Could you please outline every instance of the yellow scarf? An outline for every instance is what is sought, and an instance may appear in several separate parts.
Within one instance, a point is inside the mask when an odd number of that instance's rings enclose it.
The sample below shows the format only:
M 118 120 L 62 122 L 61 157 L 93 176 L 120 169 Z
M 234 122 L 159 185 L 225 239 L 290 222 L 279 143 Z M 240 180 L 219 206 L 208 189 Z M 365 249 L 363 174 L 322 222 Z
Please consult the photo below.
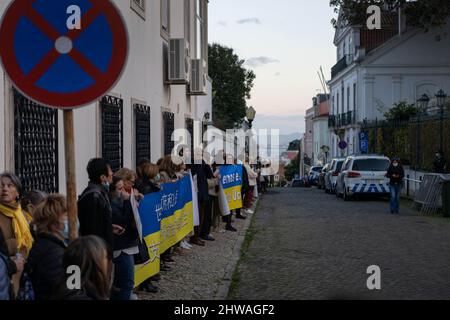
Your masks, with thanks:
M 27 254 L 29 253 L 33 244 L 33 238 L 31 234 L 29 225 L 23 213 L 20 204 L 17 208 L 13 208 L 0 204 L 0 213 L 12 219 L 12 226 L 18 246 L 17 249 L 20 250 L 24 247 L 27 249 Z

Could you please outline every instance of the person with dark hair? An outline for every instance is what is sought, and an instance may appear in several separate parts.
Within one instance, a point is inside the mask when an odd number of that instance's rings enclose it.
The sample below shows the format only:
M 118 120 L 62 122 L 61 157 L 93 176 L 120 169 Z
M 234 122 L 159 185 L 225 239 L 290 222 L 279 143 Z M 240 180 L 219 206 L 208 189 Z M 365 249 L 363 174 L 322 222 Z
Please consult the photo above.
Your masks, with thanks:
M 134 287 L 134 255 L 139 253 L 140 234 L 139 234 L 133 211 L 131 200 L 134 196 L 134 192 L 129 193 L 125 188 L 125 181 L 131 184 L 131 179 L 135 179 L 135 174 L 131 170 L 125 169 L 121 169 L 113 178 L 113 182 L 110 188 L 109 195 L 112 211 L 112 223 L 123 228 L 121 233 L 113 235 L 114 275 L 114 282 L 111 296 L 111 300 L 130 300 Z
M 58 289 L 54 298 L 57 300 L 92 300 L 109 300 L 111 287 L 111 261 L 108 257 L 108 247 L 104 240 L 96 236 L 89 236 L 79 238 L 72 242 L 66 250 L 62 259 L 62 267 L 63 271 L 59 282 Z M 65 270 L 72 270 L 74 266 L 78 267 L 80 272 L 80 288 L 70 288 L 68 284 L 73 273 L 67 272 Z
M 447 173 L 446 172 L 447 163 L 442 151 L 440 150 L 436 152 L 435 158 L 433 162 L 434 170 L 435 173 L 443 174 Z
M 390 206 L 391 214 L 398 214 L 399 212 L 400 193 L 403 186 L 403 180 L 405 175 L 403 167 L 400 162 L 400 158 L 393 158 L 392 162 L 388 169 L 386 176 L 390 179 L 390 191 L 391 195 Z
M 112 211 L 108 196 L 108 192 L 109 186 L 112 182 L 113 173 L 110 165 L 107 160 L 97 158 L 90 160 L 87 167 L 87 171 L 89 178 L 89 183 L 87 187 L 79 197 L 78 202 L 78 215 L 80 226 L 79 232 L 81 236 L 95 235 L 103 239 L 109 247 L 110 257 L 112 260 L 113 237 L 113 233 L 118 234 L 122 233 L 122 228 L 112 225 Z
M 137 190 L 144 196 L 148 194 L 161 191 L 159 185 L 161 178 L 159 171 L 159 166 L 151 163 L 150 160 L 144 160 L 140 162 L 136 171 L 137 171 L 138 178 L 135 185 Z M 159 288 L 152 283 L 152 281 L 159 281 L 161 278 L 159 274 L 158 274 L 145 281 L 139 286 L 139 290 L 144 291 L 151 293 L 155 293 L 159 291 Z
M 36 238 L 28 259 L 28 265 L 30 272 L 30 277 L 34 291 L 36 300 L 50 300 L 56 288 L 58 277 L 62 271 L 62 258 L 66 248 L 66 244 L 69 240 L 69 234 L 67 208 L 66 197 L 59 194 L 52 194 L 47 197 L 42 204 L 38 206 L 33 219 L 33 224 L 36 228 Z
M 211 206 L 209 192 L 208 179 L 212 179 L 213 177 L 212 169 L 206 163 L 203 159 L 203 150 L 197 147 L 194 151 L 194 163 L 191 170 L 193 178 L 197 185 L 196 187 L 198 196 L 198 202 L 199 212 L 200 226 L 194 228 L 194 235 L 190 238 L 190 242 L 195 245 L 201 246 L 205 246 L 205 242 L 200 237 L 207 240 L 211 224 Z
M 27 258 L 33 244 L 33 238 L 30 231 L 30 227 L 24 215 L 19 202 L 21 191 L 21 183 L 18 177 L 11 173 L 4 173 L 0 174 L 0 230 L 2 231 L 8 251 L 7 254 L 10 257 L 15 257 L 12 259 L 21 260 Z M 19 292 L 21 276 L 22 276 L 22 269 L 13 276 L 14 299 Z
M 45 192 L 40 191 L 36 190 L 32 190 L 23 196 L 20 201 L 21 206 L 26 218 L 29 224 L 33 219 L 33 217 L 37 207 L 40 204 L 46 199 L 47 195 Z

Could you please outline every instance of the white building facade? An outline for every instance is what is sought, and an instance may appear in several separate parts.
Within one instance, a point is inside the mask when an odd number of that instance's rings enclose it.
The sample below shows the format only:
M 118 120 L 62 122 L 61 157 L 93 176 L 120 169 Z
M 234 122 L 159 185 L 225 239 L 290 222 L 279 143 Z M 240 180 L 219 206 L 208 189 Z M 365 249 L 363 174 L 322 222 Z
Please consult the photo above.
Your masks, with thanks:
M 164 155 L 170 153 L 174 143 L 171 139 L 173 131 L 178 128 L 185 128 L 192 132 L 195 121 L 206 121 L 212 117 L 212 85 L 208 75 L 208 0 L 122 0 L 114 2 L 123 16 L 128 29 L 130 50 L 126 67 L 120 80 L 107 95 L 95 103 L 74 111 L 77 192 L 81 192 L 88 182 L 86 166 L 90 158 L 101 157 L 110 160 L 114 168 L 125 167 L 134 169 L 139 159 L 148 158 L 155 162 Z M 0 172 L 7 170 L 19 174 L 26 189 L 39 189 L 49 192 L 65 192 L 63 112 L 38 106 L 15 91 L 4 72 L 0 68 Z M 169 53 L 170 39 L 184 39 L 187 65 L 189 69 L 186 81 L 179 83 L 169 82 Z M 192 91 L 193 59 L 199 61 L 203 71 L 200 76 L 201 88 Z M 0 1 L 0 14 L 4 13 L 10 1 Z
M 441 29 L 435 28 L 426 33 L 420 30 L 402 28 L 401 33 L 393 18 L 389 23 L 389 17 L 384 17 L 385 24 L 382 30 L 366 30 L 360 27 L 346 27 L 337 29 L 334 42 L 337 48 L 337 57 L 338 63 L 332 68 L 332 78 L 328 84 L 330 88 L 331 104 L 329 122 L 332 156 L 343 156 L 360 153 L 359 144 L 359 134 L 364 121 L 384 120 L 384 116 L 396 103 L 403 102 L 414 104 L 424 93 L 433 98 L 440 89 L 450 93 L 450 60 L 448 56 L 450 49 L 450 24 Z M 339 149 L 338 144 L 344 140 L 347 147 L 343 149 Z

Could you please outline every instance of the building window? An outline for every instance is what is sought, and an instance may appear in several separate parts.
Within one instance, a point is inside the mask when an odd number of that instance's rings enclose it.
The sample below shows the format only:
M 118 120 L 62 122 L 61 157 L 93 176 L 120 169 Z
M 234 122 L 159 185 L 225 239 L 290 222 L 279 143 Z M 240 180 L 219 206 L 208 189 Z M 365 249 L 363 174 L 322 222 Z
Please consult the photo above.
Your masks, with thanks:
M 347 112 L 351 111 L 350 110 L 350 87 L 347 87 Z
M 357 112 L 356 111 L 357 95 L 357 86 L 355 82 L 353 85 L 353 111 Z
M 336 114 L 339 114 L 340 108 L 339 110 L 340 100 L 340 95 L 341 94 L 337 93 L 337 107 Z
M 164 155 L 170 155 L 175 145 L 173 139 L 172 141 L 172 136 L 174 132 L 175 128 L 174 117 L 174 113 L 169 112 L 165 112 L 163 113 L 164 135 Z
M 161 33 L 164 39 L 168 40 L 170 36 L 170 0 L 161 0 Z
M 341 90 L 342 91 L 341 100 L 342 98 L 341 105 L 341 113 L 344 113 L 345 107 L 345 90 L 343 86 Z
M 191 154 L 193 154 L 194 140 L 194 120 L 190 118 L 187 118 L 186 121 L 186 129 L 189 133 L 189 136 L 187 140 L 188 147 L 190 148 Z
M 131 8 L 141 17 L 145 20 L 146 2 L 146 0 L 131 0 Z
M 111 96 L 105 96 L 100 103 L 102 118 L 102 157 L 110 162 L 111 168 L 115 173 L 118 170 L 123 167 L 123 100 L 119 98 Z
M 197 44 L 196 49 L 196 59 L 202 59 L 207 60 L 207 31 L 206 33 L 207 27 L 206 25 L 207 21 L 207 5 L 205 0 L 196 0 L 196 44 Z
M 190 8 L 191 8 L 190 4 L 190 0 L 184 0 L 184 11 L 185 9 L 184 18 L 185 25 L 184 28 L 185 38 L 187 42 L 190 42 L 190 29 L 191 29 L 190 25 L 191 15 Z
M 49 193 L 53 193 L 58 192 L 59 188 L 58 167 L 58 114 L 57 110 L 38 105 L 14 90 L 14 127 L 15 149 L 15 172 L 21 181 L 24 192 L 35 190 L 40 190 Z
M 136 166 L 138 166 L 139 162 L 144 159 L 151 160 L 151 110 L 149 106 L 138 104 L 134 104 L 135 121 L 135 125 L 136 157 Z

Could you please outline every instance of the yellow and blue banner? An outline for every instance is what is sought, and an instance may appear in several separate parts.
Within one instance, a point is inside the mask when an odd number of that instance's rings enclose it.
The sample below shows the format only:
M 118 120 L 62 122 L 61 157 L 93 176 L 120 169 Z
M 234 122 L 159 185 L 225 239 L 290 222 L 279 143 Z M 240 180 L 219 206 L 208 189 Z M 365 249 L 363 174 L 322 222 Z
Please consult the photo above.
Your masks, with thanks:
M 242 196 L 242 185 L 243 169 L 244 169 L 242 165 L 227 165 L 220 167 L 221 184 L 223 188 L 230 210 L 239 209 L 243 207 Z
M 186 176 L 174 183 L 162 184 L 160 192 L 148 194 L 141 201 L 139 205 L 139 214 L 141 219 L 143 234 L 145 241 L 149 251 L 150 260 L 144 264 L 135 266 L 135 286 L 139 285 L 146 280 L 160 271 L 160 254 L 180 241 L 190 233 L 194 229 L 191 176 Z

